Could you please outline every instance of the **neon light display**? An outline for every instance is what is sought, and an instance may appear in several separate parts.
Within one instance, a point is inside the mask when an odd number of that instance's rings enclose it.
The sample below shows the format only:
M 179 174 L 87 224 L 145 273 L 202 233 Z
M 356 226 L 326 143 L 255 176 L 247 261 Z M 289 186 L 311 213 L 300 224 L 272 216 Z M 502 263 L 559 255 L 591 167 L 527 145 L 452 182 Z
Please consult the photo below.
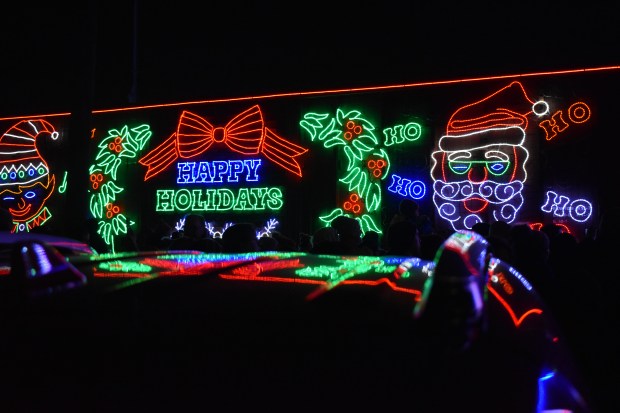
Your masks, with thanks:
M 414 141 L 418 140 L 421 136 L 422 132 L 422 128 L 420 124 L 414 122 L 410 122 L 405 125 L 397 125 L 393 127 L 388 127 L 383 130 L 384 138 L 384 145 L 387 146 L 404 143 L 406 141 Z
M 302 263 L 301 258 L 285 260 L 282 254 L 278 253 L 275 261 L 264 261 L 251 263 L 234 268 L 229 274 L 225 273 L 219 274 L 219 278 L 241 281 L 262 281 L 267 282 L 316 284 L 318 288 L 308 295 L 306 299 L 311 300 L 339 285 L 360 285 L 375 286 L 386 284 L 395 291 L 412 295 L 415 302 L 421 298 L 421 290 L 400 286 L 388 278 L 382 278 L 374 280 L 367 280 L 355 278 L 371 272 L 391 274 L 397 270 L 397 265 L 388 263 L 381 257 L 358 257 L 338 260 L 339 265 L 316 265 L 312 266 Z M 269 275 L 270 272 L 289 269 L 294 271 L 293 275 L 287 271 Z M 301 257 L 309 255 L 304 253 L 292 253 Z
M 227 188 L 210 189 L 161 189 L 156 191 L 156 211 L 163 212 L 212 211 L 214 212 L 231 211 L 241 212 L 246 211 L 270 210 L 277 211 L 283 206 L 282 191 L 280 187 L 261 187 L 259 188 L 240 188 L 232 190 Z
M 559 195 L 553 191 L 546 191 L 546 201 L 541 208 L 541 210 L 547 213 L 551 213 L 556 217 L 568 217 L 577 222 L 585 222 L 592 216 L 592 204 L 588 201 L 584 199 L 577 199 L 572 201 L 567 197 L 563 195 Z
M 522 190 L 527 178 L 526 165 L 529 155 L 525 145 L 528 119 L 533 116 L 539 116 L 548 112 L 548 105 L 543 101 L 535 102 L 529 98 L 520 82 L 512 82 L 507 86 L 484 98 L 457 110 L 449 120 L 445 135 L 440 138 L 437 150 L 432 153 L 433 201 L 440 218 L 448 221 L 454 230 L 469 229 L 478 222 L 504 221 L 511 223 L 516 219 L 523 202 Z
M 562 232 L 570 234 L 572 233 L 569 227 L 564 224 L 559 223 L 555 223 L 553 224 L 559 226 Z M 543 223 L 539 222 L 534 222 L 536 223 L 530 223 L 529 226 L 532 230 L 541 230 L 543 226 Z
M 261 229 L 257 231 L 257 238 L 259 238 L 267 236 L 271 236 L 272 232 L 276 227 L 279 223 L 274 217 L 273 219 L 268 220 L 265 226 Z
M 580 124 L 589 120 L 591 115 L 591 111 L 588 105 L 583 102 L 576 102 L 570 106 L 567 112 L 568 118 L 568 123 L 565 119 L 562 111 L 555 112 L 550 119 L 544 120 L 539 123 L 539 125 L 546 133 L 545 139 L 549 141 L 556 137 L 559 133 L 563 132 L 572 124 Z
M 200 183 L 204 183 L 239 182 L 240 176 L 246 182 L 258 182 L 258 169 L 261 164 L 261 159 L 247 159 L 245 160 L 213 161 L 211 162 L 181 162 L 177 163 L 177 168 L 178 172 L 177 179 L 177 184 Z
M 341 147 L 347 158 L 347 176 L 338 180 L 347 186 L 349 195 L 342 207 L 335 208 L 327 214 L 318 218 L 327 225 L 338 216 L 345 215 L 357 219 L 363 232 L 371 230 L 381 233 L 382 231 L 377 224 L 377 212 L 381 203 L 381 188 L 379 182 L 386 177 L 390 165 L 387 153 L 382 149 L 377 149 L 378 140 L 374 134 L 375 126 L 362 116 L 361 112 L 355 111 L 346 112 L 337 108 L 336 116 L 331 118 L 328 114 L 306 113 L 300 124 L 310 135 L 312 141 L 318 140 L 324 144 L 324 148 Z
M 52 215 L 46 206 L 46 202 L 55 190 L 55 176 L 51 174 L 47 163 L 37 148 L 37 141 L 46 138 L 54 140 L 58 139 L 59 134 L 49 122 L 43 119 L 33 119 L 31 120 L 23 120 L 10 127 L 0 138 L 0 205 L 9 211 L 13 219 L 13 227 L 12 232 L 26 232 L 43 225 L 50 219 Z
M 387 151 L 382 147 L 374 133 L 375 126 L 357 110 L 345 111 L 338 108 L 334 117 L 326 113 L 318 113 L 312 112 L 306 113 L 300 123 L 301 127 L 308 132 L 312 141 L 322 142 L 325 148 L 341 148 L 347 160 L 346 175 L 338 180 L 346 186 L 348 193 L 347 197 L 340 207 L 335 208 L 325 215 L 318 217 L 325 225 L 329 225 L 336 217 L 343 215 L 358 219 L 363 234 L 370 229 L 382 234 L 382 230 L 378 224 L 382 195 L 381 181 L 387 178 L 390 168 L 390 161 Z M 412 122 L 407 124 L 384 129 L 385 140 L 382 145 L 389 146 L 417 140 L 421 134 L 421 128 L 419 124 Z
M 73 131 L 70 112 L 0 118 L 0 203 L 12 209 L 13 231 L 72 229 L 74 216 L 88 216 L 91 209 L 99 216 L 100 232 L 116 251 L 125 232 L 156 222 L 168 228 L 189 211 L 204 214 L 216 234 L 224 223 L 247 221 L 263 224 L 275 216 L 288 233 L 309 233 L 342 214 L 358 220 L 363 233 L 371 229 L 381 233 L 401 198 L 417 199 L 421 210 L 439 230 L 470 229 L 476 222 L 500 220 L 512 223 L 562 222 L 580 239 L 605 208 L 598 195 L 610 191 L 601 180 L 593 181 L 583 173 L 599 166 L 593 143 L 599 136 L 614 136 L 617 107 L 614 92 L 620 66 L 516 74 L 354 88 L 281 93 L 93 110 L 83 131 L 75 131 L 88 147 L 86 166 L 91 166 L 90 181 L 74 179 L 69 172 L 78 165 L 62 137 Z M 154 137 L 131 153 L 120 126 L 147 125 Z M 66 205 L 83 190 L 89 192 L 87 211 L 72 211 L 77 205 Z M 120 132 L 100 147 L 101 139 L 114 129 Z
M 145 279 L 157 277 L 174 277 L 197 276 L 216 269 L 239 264 L 246 261 L 255 259 L 266 254 L 261 252 L 256 252 L 245 254 L 227 254 L 211 253 L 207 254 L 195 252 L 197 253 L 188 253 L 171 255 L 167 254 L 158 255 L 155 257 L 147 257 L 135 262 L 128 262 L 115 260 L 110 264 L 100 263 L 94 273 L 94 277 L 113 278 L 121 277 L 124 278 L 134 278 Z M 142 272 L 147 268 L 145 267 L 150 267 L 149 273 Z M 106 254 L 112 258 L 118 254 Z
M 245 155 L 263 154 L 270 160 L 288 171 L 301 177 L 301 168 L 295 158 L 305 153 L 307 149 L 292 143 L 281 137 L 268 128 L 264 126 L 263 115 L 259 106 L 255 105 L 236 116 L 223 127 L 215 127 L 204 118 L 189 111 L 183 111 L 178 123 L 176 131 L 166 140 L 138 161 L 147 168 L 145 181 L 159 174 L 178 158 L 190 159 L 200 155 L 209 149 L 214 143 L 223 144 L 232 151 Z
M 398 194 L 404 197 L 409 197 L 415 200 L 421 199 L 425 196 L 426 192 L 426 185 L 422 181 L 418 180 L 414 180 L 403 178 L 395 174 L 391 174 L 391 183 L 388 187 L 387 190 L 393 193 Z
M 216 227 L 211 222 L 207 222 L 206 225 L 207 225 L 207 229 L 211 237 L 215 239 L 221 239 L 224 231 L 234 223 L 225 223 L 224 226 L 220 226 Z
M 235 223 L 231 222 L 227 223 L 222 227 L 215 227 L 212 222 L 205 222 L 205 228 L 208 232 L 212 238 L 222 238 L 223 232 L 229 227 Z M 278 224 L 278 220 L 274 218 L 267 221 L 266 225 L 261 229 L 257 230 L 256 235 L 258 239 L 267 236 L 271 236 L 272 230 L 274 230 Z M 179 231 L 183 231 L 185 223 L 185 218 L 181 218 L 175 225 L 175 230 Z
M 90 194 L 90 211 L 93 217 L 98 219 L 98 232 L 110 247 L 113 253 L 115 250 L 115 238 L 127 234 L 128 226 L 132 224 L 121 209 L 122 202 L 117 196 L 125 190 L 117 181 L 119 168 L 124 160 L 130 160 L 135 159 L 138 153 L 146 145 L 152 134 L 149 126 L 144 124 L 130 129 L 126 124 L 121 128 L 108 130 L 107 135 L 98 145 L 99 150 L 96 156 L 95 161 L 89 168 L 91 186 L 89 190 Z

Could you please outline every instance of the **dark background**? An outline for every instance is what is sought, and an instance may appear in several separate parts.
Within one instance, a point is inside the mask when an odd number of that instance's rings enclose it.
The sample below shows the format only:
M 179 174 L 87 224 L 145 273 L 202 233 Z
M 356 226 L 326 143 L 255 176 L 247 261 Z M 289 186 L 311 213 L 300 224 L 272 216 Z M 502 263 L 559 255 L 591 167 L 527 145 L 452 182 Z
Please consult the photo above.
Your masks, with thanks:
M 64 112 L 73 112 L 71 151 L 82 154 L 86 149 L 77 137 L 89 132 L 90 110 L 292 92 L 363 87 L 609 66 L 620 65 L 620 8 L 614 1 L 606 4 L 551 2 L 488 3 L 404 2 L 261 2 L 149 2 L 142 0 L 83 1 L 85 2 L 25 3 L 3 7 L 2 30 L 3 58 L 0 67 L 0 118 Z M 580 162 L 568 177 L 581 168 L 581 177 L 600 176 L 592 185 L 606 189 L 606 178 L 600 174 L 610 163 L 600 162 L 595 148 L 616 145 L 612 130 L 603 130 L 593 138 L 594 145 L 579 145 Z M 459 107 L 452 92 L 432 95 L 443 105 Z M 80 209 L 87 210 L 82 194 L 67 194 Z M 610 191 L 601 195 L 603 204 L 615 205 Z M 585 85 L 574 84 L 574 98 L 580 98 Z M 85 176 L 86 164 L 77 164 L 75 176 Z M 607 92 L 619 83 L 602 86 Z M 574 156 L 575 147 L 566 148 Z
M 615 1 L 602 4 L 583 2 L 495 2 L 491 4 L 431 2 L 249 2 L 148 2 L 143 0 L 109 1 L 90 0 L 81 2 L 23 2 L 19 5 L 4 5 L 0 34 L 3 46 L 0 72 L 0 117 L 77 110 L 85 107 L 102 108 L 333 88 L 351 88 L 492 75 L 616 65 L 620 62 L 620 8 Z
M 23 116 L 61 112 L 77 112 L 77 135 L 87 129 L 85 113 L 98 109 L 335 88 L 339 89 L 595 67 L 620 65 L 620 7 L 617 1 L 598 2 L 536 1 L 474 3 L 466 1 L 453 4 L 439 1 L 256 2 L 252 3 L 200 1 L 91 0 L 59 2 L 3 2 L 0 15 L 0 117 Z M 575 349 L 588 364 L 593 358 L 593 371 L 603 401 L 615 402 L 617 390 L 617 339 L 611 340 L 618 318 L 614 239 L 607 257 L 592 263 L 597 280 L 585 280 L 574 294 L 595 297 L 600 307 L 588 308 L 589 301 L 575 300 L 577 325 L 591 325 L 583 335 L 586 345 Z M 616 218 L 620 213 L 615 194 L 617 130 L 609 128 L 583 137 L 583 145 L 557 148 L 580 161 L 572 164 L 571 177 L 578 176 L 601 191 L 602 203 L 615 228 L 620 228 Z M 617 78 L 605 89 L 614 97 L 619 90 Z M 579 98 L 588 84 L 574 84 L 574 95 Z M 617 105 L 604 108 L 606 116 L 615 116 Z M 86 202 L 76 194 L 74 202 Z M 447 105 L 453 108 L 462 102 Z

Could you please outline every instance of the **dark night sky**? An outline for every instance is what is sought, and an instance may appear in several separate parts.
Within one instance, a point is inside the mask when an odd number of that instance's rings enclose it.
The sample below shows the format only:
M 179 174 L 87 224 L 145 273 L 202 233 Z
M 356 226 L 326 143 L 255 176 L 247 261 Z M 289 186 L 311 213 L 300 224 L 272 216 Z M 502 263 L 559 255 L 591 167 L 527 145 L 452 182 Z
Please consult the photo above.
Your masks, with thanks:
M 497 2 L 491 7 L 473 6 L 468 1 L 457 6 L 442 2 L 419 5 L 415 2 L 330 2 L 241 4 L 224 2 L 197 7 L 198 2 L 177 0 L 174 7 L 144 0 L 90 1 L 79 5 L 50 3 L 43 6 L 22 5 L 4 15 L 2 28 L 3 56 L 0 72 L 0 116 L 24 115 L 72 110 L 76 105 L 100 108 L 312 90 L 398 84 L 486 75 L 507 74 L 620 64 L 620 14 L 615 2 L 596 6 L 580 2 L 577 8 L 561 1 L 554 5 L 541 5 L 535 2 Z

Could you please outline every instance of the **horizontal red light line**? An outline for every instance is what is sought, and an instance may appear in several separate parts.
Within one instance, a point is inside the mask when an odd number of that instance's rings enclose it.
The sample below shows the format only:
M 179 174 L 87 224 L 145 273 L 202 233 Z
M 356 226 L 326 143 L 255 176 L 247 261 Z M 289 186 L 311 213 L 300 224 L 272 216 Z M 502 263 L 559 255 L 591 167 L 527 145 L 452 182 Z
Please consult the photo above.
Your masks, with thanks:
M 603 71 L 620 70 L 620 65 L 599 67 L 549 71 L 543 71 L 526 73 L 467 78 L 459 79 L 436 81 L 432 81 L 380 86 L 322 90 L 314 91 L 281 93 L 253 96 L 192 101 L 163 104 L 157 104 L 129 107 L 93 110 L 91 114 L 116 112 L 154 108 L 180 106 L 200 104 L 228 102 L 289 97 L 321 95 L 344 93 L 376 91 L 404 88 L 408 88 L 459 83 L 464 83 L 520 77 L 529 77 L 570 74 Z M 55 114 L 0 117 L 0 121 L 5 120 L 11 120 L 37 117 L 38 118 L 72 115 L 69 111 Z

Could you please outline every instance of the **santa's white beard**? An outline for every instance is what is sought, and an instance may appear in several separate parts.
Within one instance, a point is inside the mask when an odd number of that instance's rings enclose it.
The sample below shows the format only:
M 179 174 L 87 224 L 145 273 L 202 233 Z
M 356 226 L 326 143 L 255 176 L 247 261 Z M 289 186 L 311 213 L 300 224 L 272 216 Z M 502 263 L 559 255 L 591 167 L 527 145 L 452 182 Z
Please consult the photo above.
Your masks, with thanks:
M 511 224 L 515 219 L 523 203 L 522 191 L 524 182 L 516 181 L 505 184 L 489 181 L 485 181 L 481 183 L 474 183 L 470 181 L 448 182 L 437 180 L 433 184 L 433 201 L 440 217 L 450 223 L 454 230 L 472 229 L 473 225 L 479 222 L 504 221 Z M 478 198 L 488 202 L 487 206 L 478 213 L 470 212 L 464 207 L 464 202 L 473 198 Z

